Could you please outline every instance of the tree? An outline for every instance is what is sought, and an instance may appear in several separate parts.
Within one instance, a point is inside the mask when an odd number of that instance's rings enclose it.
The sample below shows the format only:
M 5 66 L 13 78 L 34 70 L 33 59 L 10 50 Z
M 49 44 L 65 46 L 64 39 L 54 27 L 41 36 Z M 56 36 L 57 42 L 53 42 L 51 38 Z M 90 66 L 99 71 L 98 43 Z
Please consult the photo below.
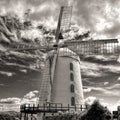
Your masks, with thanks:
M 111 120 L 111 114 L 107 108 L 102 106 L 99 102 L 100 101 L 94 101 L 94 102 L 88 110 L 81 116 L 81 120 Z

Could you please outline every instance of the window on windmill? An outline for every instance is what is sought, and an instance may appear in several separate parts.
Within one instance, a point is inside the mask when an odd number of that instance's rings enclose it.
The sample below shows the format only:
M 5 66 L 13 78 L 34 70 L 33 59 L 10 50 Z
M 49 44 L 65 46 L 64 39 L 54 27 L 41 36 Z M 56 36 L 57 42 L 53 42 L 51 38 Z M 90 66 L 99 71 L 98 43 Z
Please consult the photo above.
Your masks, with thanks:
M 70 63 L 70 70 L 73 71 L 73 63 Z
M 71 106 L 74 106 L 75 104 L 75 98 L 73 97 L 71 97 Z
M 71 84 L 70 89 L 71 93 L 74 93 L 75 89 L 74 91 L 74 86 L 75 85 Z
M 73 81 L 74 81 L 74 77 L 73 73 L 70 73 L 70 80 Z

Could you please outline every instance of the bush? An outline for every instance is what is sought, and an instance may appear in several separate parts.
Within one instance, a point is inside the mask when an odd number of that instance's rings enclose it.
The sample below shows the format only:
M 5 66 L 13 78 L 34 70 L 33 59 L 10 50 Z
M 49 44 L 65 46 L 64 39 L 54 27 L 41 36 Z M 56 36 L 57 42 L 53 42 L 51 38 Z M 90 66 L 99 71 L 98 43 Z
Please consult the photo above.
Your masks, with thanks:
M 1 112 L 0 115 L 0 120 L 19 120 L 19 113 L 15 112 Z

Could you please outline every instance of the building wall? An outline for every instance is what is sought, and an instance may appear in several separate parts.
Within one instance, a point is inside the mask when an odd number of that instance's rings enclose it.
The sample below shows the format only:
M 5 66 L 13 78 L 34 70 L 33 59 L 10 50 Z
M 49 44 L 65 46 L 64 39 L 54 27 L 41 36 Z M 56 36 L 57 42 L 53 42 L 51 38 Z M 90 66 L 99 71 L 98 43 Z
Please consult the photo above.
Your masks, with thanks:
M 74 79 L 75 85 L 75 96 L 76 104 L 83 104 L 84 102 L 83 88 L 81 75 L 80 62 L 74 60 L 73 63 L 75 69 L 74 70 L 74 75 L 75 81 Z M 79 59 L 79 61 L 80 61 L 80 60 Z
M 48 98 L 48 102 L 58 103 L 62 103 L 63 106 L 67 106 L 69 104 L 71 107 L 71 98 L 74 97 L 75 99 L 75 104 L 83 104 L 84 98 L 83 93 L 82 82 L 80 68 L 80 60 L 78 56 L 72 56 L 71 56 L 71 52 L 69 51 L 70 54 L 65 54 L 64 50 L 61 54 L 61 52 L 59 53 L 57 58 L 55 58 L 56 56 L 56 54 L 53 60 L 53 63 L 51 68 L 52 80 L 50 83 L 52 83 L 51 86 L 51 92 L 49 88 L 49 90 L 50 102 Z M 71 84 L 74 85 L 74 93 L 73 91 L 72 93 L 70 88 Z M 42 114 L 37 114 L 38 118 L 38 120 L 42 119 Z M 74 78 L 74 79 L 72 82 L 70 76 L 71 72 L 73 74 Z M 70 70 L 70 63 L 74 64 L 73 65 L 73 70 Z M 56 60 L 56 65 L 54 64 L 55 62 Z M 72 54 L 73 55 L 73 52 Z
M 74 97 L 75 99 L 75 104 L 83 104 L 83 99 L 84 101 L 83 95 L 82 82 L 81 77 L 80 66 L 80 62 L 79 57 L 75 57 L 75 58 L 70 56 L 62 55 L 63 56 L 58 56 L 57 62 L 56 63 L 56 67 L 53 81 L 51 97 L 51 102 L 56 103 L 61 103 L 65 106 L 69 105 L 67 104 L 71 105 L 71 97 Z M 75 88 L 75 92 L 73 94 L 70 89 L 71 84 L 73 84 Z M 70 78 L 70 73 L 72 72 L 74 76 L 74 81 L 71 81 Z M 73 71 L 70 70 L 70 63 L 73 63 Z

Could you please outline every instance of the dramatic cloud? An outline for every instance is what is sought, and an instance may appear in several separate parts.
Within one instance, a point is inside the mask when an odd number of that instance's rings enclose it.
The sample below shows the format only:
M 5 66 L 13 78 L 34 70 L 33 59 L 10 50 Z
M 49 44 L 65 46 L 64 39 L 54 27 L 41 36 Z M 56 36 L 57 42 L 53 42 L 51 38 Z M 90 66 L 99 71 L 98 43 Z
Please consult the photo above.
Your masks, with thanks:
M 15 97 L 7 98 L 0 99 L 0 109 L 5 111 L 12 110 L 19 111 L 21 103 L 22 104 L 29 104 L 34 105 L 32 104 L 37 104 L 38 100 L 38 91 L 36 90 L 32 91 L 31 91 L 25 95 L 24 96 L 23 98 L 19 98 Z
M 104 85 L 108 85 L 110 83 L 108 82 L 104 82 Z
M 113 37 L 111 38 L 117 37 L 119 36 L 120 28 L 120 20 L 119 22 L 120 17 L 119 10 L 120 12 L 119 4 L 120 6 L 120 1 L 113 0 L 116 2 L 112 2 L 112 0 L 107 1 L 99 0 L 91 0 L 93 1 L 87 0 L 64 0 L 58 1 L 60 0 L 1 0 L 0 3 L 0 10 L 1 14 L 12 13 L 12 14 L 15 13 L 16 14 L 23 19 L 24 14 L 29 8 L 30 10 L 29 15 L 28 15 L 30 19 L 37 21 L 46 21 L 48 24 L 50 19 L 52 19 L 54 24 L 58 19 L 59 10 L 61 5 L 73 5 L 72 20 L 72 22 L 79 24 L 80 27 L 91 31 L 94 37 L 98 38 L 99 37 Z
M 116 89 L 120 89 L 120 84 L 114 84 L 114 85 L 107 87 L 107 89 L 112 90 Z
M 112 73 L 119 74 L 120 72 L 120 66 L 118 65 L 109 65 L 111 64 L 103 65 L 95 63 L 87 62 L 83 61 L 85 62 L 81 62 L 81 64 L 82 74 L 86 76 L 93 77 L 99 77 L 107 75 L 108 73 Z M 104 60 L 100 59 L 102 60 L 100 61 L 104 63 Z
M 12 97 L 13 98 L 8 98 L 0 99 L 0 103 L 7 104 L 19 104 L 21 100 L 22 99 L 18 98 Z
M 110 104 L 108 107 L 110 111 L 114 111 L 112 110 L 116 111 L 117 109 L 119 105 L 120 107 L 120 98 L 119 100 L 114 103 L 115 104 Z
M 20 69 L 21 72 L 26 73 L 27 73 L 27 70 L 25 69 Z
M 21 102 L 23 104 L 27 103 L 32 104 L 37 104 L 39 95 L 39 91 L 35 90 L 36 91 L 31 91 L 24 96 Z
M 93 96 L 90 96 L 85 99 L 85 103 L 89 104 L 90 106 L 96 99 L 97 101 L 97 98 Z
M 97 98 L 93 96 L 90 96 L 86 98 L 85 101 L 86 104 L 90 105 L 96 100 L 98 100 Z M 105 102 L 104 103 L 104 99 L 99 99 L 99 101 L 103 106 L 108 106 L 109 104 Z
M 112 90 L 108 89 L 110 87 L 106 88 L 108 87 L 104 88 L 98 87 L 93 87 L 87 86 L 84 88 L 84 92 L 94 92 L 97 94 L 95 95 L 102 96 L 100 95 L 105 96 L 109 96 L 107 97 L 113 96 L 111 97 L 116 96 L 118 97 L 120 95 L 120 91 L 113 89 Z M 118 86 L 117 85 L 117 87 L 118 87 Z
M 5 75 L 9 77 L 13 76 L 14 74 L 15 76 L 15 73 L 4 71 L 0 71 L 0 74 Z
M 21 18 L 23 18 L 24 13 L 26 10 L 26 2 L 25 2 L 22 0 L 3 0 L 5 1 L 1 0 L 0 3 L 0 11 L 2 15 L 5 14 L 12 14 L 10 15 L 15 14 L 17 15 Z
M 0 99 L 0 110 L 5 111 L 14 111 L 12 110 L 16 111 L 19 111 L 20 110 L 20 106 L 21 100 L 20 98 L 12 97 L 13 98 L 8 98 Z
M 5 84 L 1 83 L 0 86 L 5 86 Z
M 78 14 L 78 16 L 79 21 L 77 22 L 81 24 L 81 26 L 85 26 L 89 28 L 92 32 L 96 32 L 100 34 L 107 34 L 106 37 L 108 34 L 108 37 L 116 37 L 119 32 L 120 28 L 119 30 L 119 23 L 120 25 L 119 18 L 120 16 L 118 10 L 119 12 L 119 6 L 120 2 L 116 2 L 116 4 L 112 3 L 114 2 L 109 1 L 97 0 L 98 1 L 94 0 L 91 1 L 87 0 L 80 0 L 76 2 L 77 4 L 76 3 L 76 8 L 78 8 L 76 14 L 77 16 Z M 117 19 L 114 19 L 115 18 Z
M 36 90 L 34 91 L 32 91 L 28 93 L 23 97 L 26 99 L 31 99 L 36 97 L 39 92 Z
M 86 76 L 99 77 L 103 75 L 101 71 L 100 73 L 100 70 L 99 65 L 97 65 L 93 63 L 85 62 L 81 62 L 81 65 L 82 73 Z
M 120 77 L 116 80 L 120 81 Z
M 89 88 L 85 88 L 83 89 L 84 93 L 88 93 L 92 91 L 92 89 L 88 87 Z
M 21 31 L 21 37 L 29 40 L 29 39 L 32 40 L 33 40 L 37 38 L 41 40 L 43 40 L 43 36 L 42 32 L 37 29 L 31 29 L 27 30 Z

